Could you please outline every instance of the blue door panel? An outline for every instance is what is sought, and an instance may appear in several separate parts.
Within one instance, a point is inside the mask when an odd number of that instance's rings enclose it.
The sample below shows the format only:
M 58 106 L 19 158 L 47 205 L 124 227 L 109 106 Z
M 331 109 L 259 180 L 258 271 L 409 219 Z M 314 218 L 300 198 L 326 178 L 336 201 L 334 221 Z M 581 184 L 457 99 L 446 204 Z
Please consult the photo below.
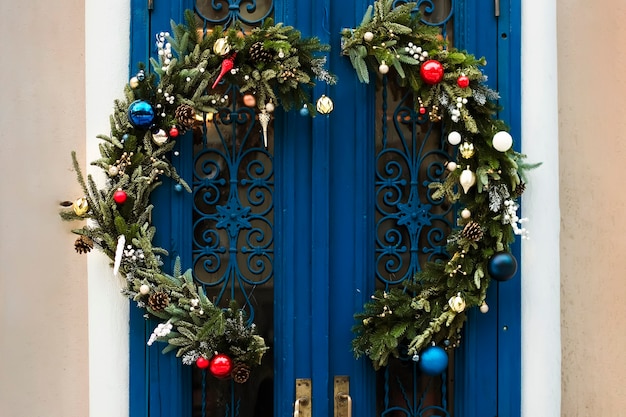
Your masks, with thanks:
M 315 87 L 314 97 L 325 94 L 333 98 L 335 109 L 329 117 L 303 118 L 297 111 L 276 114 L 274 166 L 276 178 L 274 236 L 276 242 L 274 343 L 275 381 L 274 400 L 276 417 L 293 414 L 295 378 L 313 379 L 314 417 L 332 416 L 332 383 L 334 375 L 349 375 L 354 415 L 375 416 L 375 373 L 366 360 L 354 360 L 351 348 L 353 316 L 369 298 L 374 288 L 372 255 L 374 251 L 374 204 L 373 187 L 375 86 L 359 84 L 348 59 L 340 55 L 340 29 L 357 25 L 370 2 L 363 0 L 330 1 L 290 0 L 275 3 L 275 19 L 295 26 L 306 36 L 316 36 L 333 47 L 329 57 L 329 68 L 340 78 L 337 87 Z M 488 298 L 490 313 L 471 312 L 462 345 L 456 352 L 455 416 L 519 416 L 520 347 L 519 288 L 520 276 L 511 281 L 491 287 Z M 459 0 L 455 2 L 455 45 L 488 59 L 487 74 L 492 86 L 500 91 L 506 111 L 500 116 L 511 124 L 514 137 L 519 137 L 519 83 L 519 1 L 501 0 L 501 16 L 495 19 L 492 0 Z M 158 346 L 147 347 L 145 343 L 156 324 L 145 320 L 138 309 L 131 306 L 131 417 L 191 416 L 190 370 L 171 354 L 162 355 Z M 176 256 L 180 256 L 184 267 L 191 265 L 191 239 L 180 236 L 189 236 L 191 195 L 174 190 L 167 182 L 155 195 L 154 221 L 159 231 L 156 244 L 171 251 L 163 268 L 167 272 Z M 132 0 L 131 45 L 131 74 L 136 72 L 136 62 L 146 62 L 150 52 L 154 53 L 154 33 L 170 30 L 170 19 L 181 21 L 185 9 L 194 7 L 191 0 L 155 0 L 153 9 L 148 11 L 144 0 Z M 180 138 L 176 155 L 172 157 L 181 176 L 190 182 L 192 174 L 191 141 Z

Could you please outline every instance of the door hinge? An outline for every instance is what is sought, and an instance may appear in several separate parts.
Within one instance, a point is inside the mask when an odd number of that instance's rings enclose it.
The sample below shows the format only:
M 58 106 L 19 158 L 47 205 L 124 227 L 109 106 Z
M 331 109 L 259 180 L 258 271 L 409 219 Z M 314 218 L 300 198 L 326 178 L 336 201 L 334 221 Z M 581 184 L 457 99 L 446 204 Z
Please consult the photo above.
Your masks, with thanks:
M 153 10 L 154 8 L 154 0 L 147 0 L 147 9 L 149 10 Z
M 495 17 L 499 17 L 500 15 L 500 0 L 494 0 L 494 11 Z

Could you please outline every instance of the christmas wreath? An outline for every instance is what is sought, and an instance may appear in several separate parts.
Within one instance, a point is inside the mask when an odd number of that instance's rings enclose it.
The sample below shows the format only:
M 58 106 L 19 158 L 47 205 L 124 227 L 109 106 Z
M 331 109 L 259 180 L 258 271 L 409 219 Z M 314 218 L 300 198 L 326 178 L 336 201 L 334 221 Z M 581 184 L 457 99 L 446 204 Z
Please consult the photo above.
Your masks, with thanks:
M 486 291 L 491 280 L 506 281 L 516 273 L 517 263 L 509 248 L 516 235 L 528 236 L 523 224 L 527 220 L 518 217 L 518 200 L 525 188 L 524 171 L 533 167 L 524 162 L 525 157 L 512 149 L 513 140 L 504 122 L 495 118 L 497 93 L 486 86 L 481 66 L 485 66 L 485 60 L 448 46 L 437 27 L 422 24 L 416 3 L 406 3 L 393 8 L 394 0 L 377 0 L 367 11 L 360 25 L 355 29 L 345 29 L 342 33 L 343 54 L 348 56 L 360 80 L 369 83 L 369 70 L 390 78 L 394 71 L 397 82 L 412 92 L 415 118 L 427 118 L 440 126 L 444 137 L 456 150 L 456 161 L 448 161 L 445 180 L 428 184 L 434 200 L 444 199 L 458 207 L 457 227 L 447 237 L 447 260 L 428 261 L 417 274 L 398 288 L 387 291 L 379 290 L 355 317 L 353 349 L 357 357 L 364 355 L 370 358 L 376 369 L 387 364 L 390 357 L 409 357 L 418 362 L 423 372 L 433 375 L 442 372 L 447 365 L 446 349 L 458 346 L 468 307 L 479 307 L 482 312 L 487 312 Z
M 114 274 L 125 277 L 122 292 L 147 311 L 146 317 L 161 319 L 147 343 L 151 345 L 156 341 L 168 343 L 163 352 L 175 350 L 184 364 L 207 368 L 219 378 L 231 376 L 237 382 L 245 382 L 251 369 L 258 364 L 267 348 L 264 339 L 257 334 L 255 326 L 233 300 L 225 307 L 217 306 L 194 281 L 191 270 L 183 271 L 178 259 L 171 275 L 162 271 L 164 249 L 152 245 L 156 230 L 151 223 L 151 193 L 162 184 L 161 178 L 169 176 L 180 190 L 191 191 L 187 183 L 181 178 L 168 158 L 175 145 L 175 139 L 213 115 L 217 115 L 214 121 L 230 117 L 230 111 L 220 112 L 235 100 L 242 100 L 245 106 L 258 109 L 258 117 L 265 140 L 272 112 L 281 104 L 286 110 L 296 107 L 314 114 L 310 91 L 316 80 L 334 84 L 335 78 L 324 68 L 326 58 L 318 54 L 329 49 L 316 38 L 304 38 L 295 28 L 268 21 L 246 34 L 238 26 L 225 29 L 217 27 L 205 35 L 197 28 L 194 13 L 188 10 L 185 24 L 172 24 L 172 34 L 161 32 L 157 36 L 158 59 L 151 59 L 152 73 L 142 66 L 125 87 L 125 100 L 115 100 L 109 135 L 100 135 L 100 158 L 90 163 L 103 170 L 107 177 L 106 185 L 100 188 L 91 175 L 84 179 L 76 154 L 72 153 L 73 165 L 85 196 L 64 204 L 61 214 L 64 220 L 90 219 L 86 225 L 72 231 L 79 236 L 74 245 L 77 253 L 87 253 L 95 246 L 111 258 Z M 322 101 L 322 110 L 328 111 L 327 102 Z

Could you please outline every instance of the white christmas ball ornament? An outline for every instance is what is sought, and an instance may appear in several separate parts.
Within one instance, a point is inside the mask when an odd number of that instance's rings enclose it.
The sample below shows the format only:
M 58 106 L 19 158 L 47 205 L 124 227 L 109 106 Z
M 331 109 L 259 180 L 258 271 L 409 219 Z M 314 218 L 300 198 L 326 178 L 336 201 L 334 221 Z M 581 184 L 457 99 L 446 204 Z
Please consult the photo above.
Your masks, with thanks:
M 129 82 L 129 84 L 132 89 L 136 89 L 139 85 L 139 79 L 136 77 L 132 77 Z
M 266 102 L 265 108 L 267 112 L 273 112 L 275 109 L 275 107 L 273 103 L 269 102 L 267 104 Z
M 147 295 L 150 291 L 150 286 L 146 284 L 142 284 L 140 287 L 139 292 L 143 295 Z
M 457 163 L 453 161 L 448 161 L 446 165 L 446 168 L 451 172 L 455 171 L 457 168 Z
M 496 133 L 493 137 L 492 144 L 493 142 L 493 147 L 497 150 L 501 152 L 505 152 L 510 149 L 513 143 L 512 135 L 505 131 L 501 131 Z
M 363 34 L 363 39 L 367 42 L 371 42 L 373 40 L 374 36 L 374 34 L 373 33 L 368 31 L 369 32 L 365 32 L 364 36 Z
M 484 302 L 483 302 L 479 309 L 481 313 L 486 314 L 489 310 L 489 306 Z
M 379 68 L 379 72 L 384 75 L 388 73 L 389 71 L 389 67 L 384 61 L 380 64 Z
M 448 141 L 451 145 L 455 146 L 461 143 L 462 138 L 460 133 L 456 131 L 453 131 L 449 133 L 448 137 Z
M 465 208 L 461 211 L 461 217 L 464 219 L 469 219 L 471 217 L 471 213 L 469 209 Z

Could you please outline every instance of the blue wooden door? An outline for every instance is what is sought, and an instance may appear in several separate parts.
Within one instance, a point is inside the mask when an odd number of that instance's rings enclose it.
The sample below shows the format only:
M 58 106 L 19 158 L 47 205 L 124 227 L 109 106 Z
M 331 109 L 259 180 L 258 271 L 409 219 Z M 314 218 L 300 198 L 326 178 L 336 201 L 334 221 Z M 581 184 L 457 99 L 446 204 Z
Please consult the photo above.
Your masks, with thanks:
M 381 149 L 377 142 L 386 133 L 382 116 L 400 104 L 385 97 L 386 85 L 361 85 L 347 58 L 340 55 L 340 29 L 357 25 L 370 2 L 366 0 L 295 0 L 241 1 L 133 0 L 131 62 L 145 61 L 154 50 L 154 34 L 169 29 L 169 19 L 181 20 L 185 9 L 195 9 L 205 28 L 231 22 L 231 17 L 243 17 L 252 26 L 268 16 L 298 28 L 307 36 L 316 36 L 333 48 L 328 56 L 330 70 L 338 75 L 339 83 L 332 87 L 315 87 L 314 96 L 327 95 L 333 98 L 336 110 L 328 117 L 305 118 L 296 111 L 275 114 L 268 151 L 260 147 L 258 133 L 236 133 L 214 123 L 198 134 L 180 139 L 173 158 L 181 175 L 195 188 L 191 195 L 166 184 L 158 190 L 159 207 L 154 219 L 159 231 L 158 243 L 170 251 L 169 263 L 176 255 L 196 273 L 196 278 L 218 299 L 238 298 L 259 323 L 271 349 L 259 371 L 244 388 L 216 379 L 182 364 L 172 355 L 161 355 L 158 348 L 146 348 L 145 341 L 154 327 L 133 309 L 131 340 L 131 416 L 293 416 L 296 378 L 311 378 L 314 417 L 333 416 L 333 377 L 349 376 L 354 415 L 459 416 L 519 416 L 520 358 L 519 278 L 490 288 L 490 314 L 471 313 L 463 344 L 456 350 L 453 365 L 443 380 L 420 379 L 413 365 L 400 364 L 397 368 L 375 372 L 365 359 L 355 360 L 350 348 L 354 313 L 360 310 L 376 286 L 391 286 L 416 267 L 405 257 L 394 267 L 376 260 L 384 244 L 376 237 L 384 234 L 376 188 L 376 171 Z M 492 0 L 419 1 L 427 21 L 439 25 L 456 46 L 488 59 L 487 73 L 491 86 L 500 91 L 504 113 L 500 115 L 519 133 L 519 2 L 500 0 L 497 13 Z M 237 159 L 236 147 L 223 146 L 224 136 L 260 149 L 252 160 Z M 244 230 L 238 222 L 244 210 L 246 221 L 254 225 Z M 252 251 L 263 252 L 263 260 L 249 256 Z M 409 194 L 398 197 L 405 202 Z M 240 173 L 229 172 L 236 166 Z M 218 180 L 227 171 L 224 182 Z

